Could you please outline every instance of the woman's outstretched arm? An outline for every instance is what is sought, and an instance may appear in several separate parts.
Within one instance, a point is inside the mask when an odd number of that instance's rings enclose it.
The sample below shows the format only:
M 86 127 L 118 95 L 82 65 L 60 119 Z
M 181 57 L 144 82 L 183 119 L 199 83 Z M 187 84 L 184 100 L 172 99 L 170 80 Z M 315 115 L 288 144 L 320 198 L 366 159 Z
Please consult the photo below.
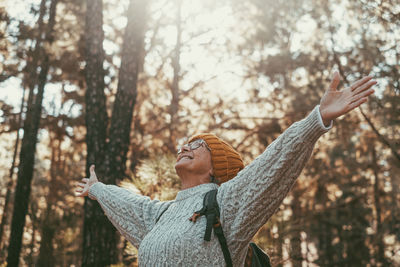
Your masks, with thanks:
M 83 178 L 81 183 L 77 183 L 76 196 L 82 197 L 87 196 L 94 200 L 97 200 L 108 218 L 124 237 L 134 245 L 138 247 L 143 238 L 151 229 L 154 226 L 156 219 L 161 212 L 167 208 L 170 203 L 156 200 L 152 200 L 148 197 L 136 194 L 124 188 L 119 187 L 115 185 L 106 185 L 98 181 L 94 168 L 94 164 L 90 168 L 90 178 Z
M 232 180 L 221 185 L 217 196 L 221 211 L 221 220 L 229 240 L 234 240 L 230 245 L 233 250 L 241 251 L 247 244 L 258 230 L 270 217 L 280 205 L 304 167 L 311 155 L 314 146 L 319 137 L 332 127 L 332 121 L 336 118 L 347 113 L 365 102 L 368 96 L 374 92 L 370 87 L 377 83 L 369 77 L 365 77 L 349 87 L 341 91 L 336 90 L 340 80 L 339 74 L 335 73 L 331 84 L 325 93 L 320 102 L 306 118 L 293 124 L 273 142 L 268 146 L 266 150 Z

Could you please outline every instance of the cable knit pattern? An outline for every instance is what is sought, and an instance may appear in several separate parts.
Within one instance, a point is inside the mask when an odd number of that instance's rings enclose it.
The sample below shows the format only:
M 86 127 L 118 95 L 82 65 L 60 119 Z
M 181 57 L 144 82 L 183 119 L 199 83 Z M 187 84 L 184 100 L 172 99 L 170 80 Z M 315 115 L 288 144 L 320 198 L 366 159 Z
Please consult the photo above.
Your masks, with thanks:
M 248 244 L 256 232 L 272 215 L 279 206 L 306 164 L 312 152 L 314 145 L 318 138 L 332 127 L 332 121 L 329 127 L 324 127 L 318 105 L 312 112 L 304 119 L 293 124 L 280 136 L 258 157 L 232 180 L 223 184 L 219 187 L 215 184 L 203 184 L 195 187 L 180 191 L 174 201 L 164 202 L 137 195 L 125 189 L 112 185 L 105 185 L 99 182 L 90 187 L 89 196 L 98 201 L 110 220 L 123 236 L 127 238 L 131 243 L 139 248 L 139 265 L 144 266 L 226 266 L 217 237 L 213 235 L 210 242 L 203 241 L 206 224 L 206 220 L 203 215 L 194 223 L 188 220 L 192 214 L 203 206 L 203 198 L 206 192 L 218 188 L 217 200 L 220 206 L 221 220 L 234 266 L 243 266 Z M 163 210 L 166 210 L 157 223 L 156 220 Z
M 138 195 L 124 188 L 113 185 L 106 185 L 98 181 L 89 188 L 89 197 L 98 201 L 108 218 L 124 237 L 135 246 L 138 247 L 146 234 L 152 229 L 159 214 L 169 206 L 172 202 L 162 202 L 158 200 L 151 200 L 149 197 Z

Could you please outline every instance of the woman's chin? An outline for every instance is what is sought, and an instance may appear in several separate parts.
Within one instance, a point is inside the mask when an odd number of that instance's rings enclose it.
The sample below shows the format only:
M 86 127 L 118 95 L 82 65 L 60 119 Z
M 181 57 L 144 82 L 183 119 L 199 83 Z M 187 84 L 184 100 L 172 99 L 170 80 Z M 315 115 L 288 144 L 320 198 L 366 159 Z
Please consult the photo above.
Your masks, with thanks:
M 175 168 L 177 171 L 183 169 L 187 168 L 188 165 L 190 165 L 190 161 L 188 160 L 183 159 L 181 160 L 177 162 L 176 161 Z

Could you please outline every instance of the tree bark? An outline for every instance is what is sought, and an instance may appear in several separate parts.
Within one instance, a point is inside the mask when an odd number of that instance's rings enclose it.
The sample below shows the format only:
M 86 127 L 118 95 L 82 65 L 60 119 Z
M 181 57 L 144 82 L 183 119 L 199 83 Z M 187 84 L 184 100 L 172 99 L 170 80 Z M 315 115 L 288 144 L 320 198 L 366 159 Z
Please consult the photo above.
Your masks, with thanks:
M 32 92 L 37 84 L 38 77 L 37 72 L 38 65 L 41 55 L 42 48 L 43 34 L 45 32 L 44 23 L 44 19 L 43 19 L 47 12 L 46 4 L 49 0 L 42 0 L 40 5 L 39 12 L 39 16 L 37 24 L 38 24 L 38 31 L 37 36 L 35 39 L 35 45 L 33 51 L 29 51 L 31 55 L 28 63 L 26 67 L 26 79 L 24 79 L 24 87 L 27 86 Z M 34 98 L 30 97 L 28 100 L 28 106 L 31 105 Z
M 34 265 L 34 253 L 33 253 L 35 245 L 36 235 L 36 226 L 37 218 L 35 214 L 36 210 L 34 207 L 34 205 L 30 205 L 29 209 L 28 214 L 32 222 L 32 232 L 31 241 L 29 245 L 30 253 L 28 258 L 27 256 L 26 263 L 29 267 L 30 266 Z
M 18 118 L 18 126 L 16 139 L 15 143 L 13 156 L 12 163 L 11 167 L 9 171 L 9 180 L 7 184 L 7 189 L 5 199 L 5 203 L 4 205 L 2 218 L 0 226 L 0 251 L 4 252 L 2 244 L 4 231 L 4 227 L 8 219 L 9 214 L 8 211 L 11 194 L 12 189 L 13 191 L 14 185 L 14 178 L 13 180 L 15 166 L 16 164 L 16 159 L 19 148 L 20 138 L 19 131 L 21 127 L 23 108 L 24 110 L 25 97 L 25 93 L 26 91 L 24 87 L 23 89 L 23 93 L 21 103 L 21 109 Z M 5 255 L 0 255 L 2 257 Z
M 128 9 L 128 21 L 124 36 L 124 40 L 121 57 L 122 59 L 119 74 L 118 88 L 113 110 L 110 129 L 110 141 L 107 147 L 107 154 L 108 176 L 109 182 L 116 182 L 116 179 L 121 179 L 125 174 L 125 166 L 127 154 L 130 142 L 130 135 L 131 125 L 134 107 L 136 101 L 137 89 L 137 81 L 140 68 L 141 56 L 143 49 L 144 35 L 146 16 L 146 9 L 147 1 L 143 0 L 131 0 Z
M 20 250 L 21 250 L 23 229 L 25 224 L 25 217 L 27 212 L 33 172 L 38 129 L 41 116 L 43 95 L 49 66 L 49 55 L 43 50 L 44 58 L 41 64 L 41 70 L 38 79 L 39 81 L 37 93 L 38 94 L 34 95 L 34 90 L 31 90 L 29 95 L 28 106 L 26 117 L 24 124 L 24 135 L 22 141 L 17 182 L 14 204 L 14 209 L 12 219 L 11 232 L 7 258 L 8 266 L 18 266 Z M 49 20 L 45 36 L 46 43 L 51 44 L 53 40 L 52 34 L 55 22 L 56 8 L 58 0 L 52 0 L 51 3 L 49 13 Z M 29 100 L 32 100 L 31 104 Z
M 121 57 L 122 59 L 119 74 L 118 87 L 113 109 L 109 134 L 109 142 L 106 144 L 106 125 L 102 125 L 106 122 L 105 99 L 103 91 L 104 85 L 104 72 L 102 66 L 104 55 L 102 44 L 103 37 L 101 15 L 101 2 L 88 0 L 87 30 L 88 36 L 86 47 L 87 56 L 87 80 L 88 86 L 86 96 L 86 110 L 88 154 L 87 169 L 91 163 L 102 163 L 97 170 L 98 175 L 105 184 L 116 184 L 117 180 L 125 177 L 126 160 L 130 142 L 130 135 L 132 118 L 137 92 L 137 84 L 138 74 L 141 68 L 141 55 L 143 48 L 145 20 L 146 16 L 145 8 L 147 3 L 143 0 L 137 1 L 130 0 L 128 11 L 128 23 L 125 31 Z M 83 266 L 104 266 L 118 262 L 117 244 L 119 240 L 115 229 L 105 216 L 99 205 L 93 205 L 93 201 L 85 199 L 85 208 Z M 102 60 L 96 61 L 90 57 L 95 57 Z M 96 36 L 91 36 L 92 32 Z
M 47 206 L 43 222 L 41 228 L 41 240 L 38 260 L 36 265 L 38 266 L 51 267 L 55 265 L 54 251 L 52 242 L 56 231 L 56 227 L 58 224 L 57 220 L 53 212 L 53 203 L 56 203 L 57 199 L 57 191 L 59 187 L 57 183 L 57 176 L 60 171 L 60 163 L 61 150 L 62 136 L 58 136 L 57 140 L 51 139 L 50 144 L 52 151 L 51 158 L 50 175 L 51 179 L 49 183 L 49 193 L 47 197 L 46 206 Z
M 104 163 L 105 148 L 106 142 L 106 132 L 108 121 L 106 106 L 106 100 L 104 92 L 104 71 L 103 67 L 104 57 L 103 43 L 104 37 L 103 28 L 102 1 L 94 0 L 87 0 L 86 5 L 87 5 L 85 30 L 85 54 L 86 66 L 85 71 L 87 88 L 85 94 L 86 102 L 85 113 L 85 120 L 87 131 L 86 137 L 87 151 L 86 174 L 89 178 L 89 168 L 91 164 L 95 164 L 99 167 Z M 115 235 L 115 230 L 111 227 L 109 222 L 96 202 L 88 198 L 85 198 L 84 211 L 82 266 L 106 266 L 114 261 L 110 256 L 115 250 L 114 246 L 110 252 L 107 242 L 113 243 L 113 238 L 107 241 L 104 236 Z M 102 177 L 102 171 L 100 167 L 96 171 L 99 177 Z M 98 229 L 104 225 L 110 234 L 104 233 L 104 230 Z

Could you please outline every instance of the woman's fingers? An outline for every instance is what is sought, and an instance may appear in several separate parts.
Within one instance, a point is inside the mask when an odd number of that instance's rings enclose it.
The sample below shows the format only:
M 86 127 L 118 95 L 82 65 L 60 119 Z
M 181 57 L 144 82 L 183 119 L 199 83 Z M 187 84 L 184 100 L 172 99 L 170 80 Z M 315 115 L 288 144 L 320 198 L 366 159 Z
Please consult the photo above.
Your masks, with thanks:
M 80 187 L 84 187 L 88 184 L 84 183 L 78 183 L 77 186 Z
M 373 80 L 371 81 L 369 81 L 360 86 L 354 90 L 355 95 L 356 94 L 359 94 L 368 89 L 374 85 L 377 84 L 377 81 Z
M 83 191 L 87 189 L 87 187 L 86 189 L 87 185 L 80 185 L 76 187 L 75 190 L 76 191 Z
M 95 173 L 95 165 L 91 165 L 90 168 L 90 175 L 92 176 L 95 175 L 93 176 L 97 175 Z
M 370 89 L 368 90 L 367 90 L 360 94 L 360 97 L 365 97 L 370 95 L 374 93 L 376 91 L 374 89 Z
M 372 79 L 372 77 L 371 76 L 367 76 L 357 81 L 350 86 L 351 90 L 352 91 L 353 91 L 365 83 Z
M 354 102 L 350 104 L 350 110 L 351 110 L 355 108 L 368 101 L 368 98 L 366 97 L 362 98 L 361 98 Z
M 75 196 L 84 196 L 84 194 L 87 190 L 88 183 L 87 185 L 87 183 L 80 183 L 78 182 L 76 183 Z M 88 179 L 86 178 L 85 178 L 83 179 Z
M 370 89 L 366 91 L 365 91 L 360 94 L 353 96 L 352 101 L 351 99 L 351 104 L 358 101 L 363 98 L 367 98 L 367 97 L 375 92 L 375 90 L 374 89 Z
M 365 91 L 353 96 L 351 102 L 352 103 L 356 102 L 360 99 L 365 97 L 369 97 L 368 96 L 373 94 L 374 92 L 375 94 L 375 90 L 371 88 L 372 89 L 369 89 Z
M 362 89 L 357 89 L 357 90 L 356 94 L 353 95 L 352 100 L 351 102 L 355 102 L 359 100 L 361 98 L 366 97 L 374 93 L 376 91 L 373 89 L 369 87 L 372 87 L 375 83 L 376 85 L 376 81 L 371 81 L 367 83 L 360 87 Z
M 78 182 L 76 183 L 75 196 L 87 196 L 88 194 L 88 189 L 90 184 L 93 184 L 94 181 L 97 181 L 97 178 L 95 172 L 95 165 L 91 165 L 90 168 L 90 178 L 86 178 L 86 177 L 81 179 L 82 182 Z M 92 182 L 91 180 L 92 178 Z
M 332 77 L 332 80 L 328 90 L 332 91 L 336 91 L 337 88 L 339 84 L 341 79 L 340 75 L 338 71 L 335 71 Z

